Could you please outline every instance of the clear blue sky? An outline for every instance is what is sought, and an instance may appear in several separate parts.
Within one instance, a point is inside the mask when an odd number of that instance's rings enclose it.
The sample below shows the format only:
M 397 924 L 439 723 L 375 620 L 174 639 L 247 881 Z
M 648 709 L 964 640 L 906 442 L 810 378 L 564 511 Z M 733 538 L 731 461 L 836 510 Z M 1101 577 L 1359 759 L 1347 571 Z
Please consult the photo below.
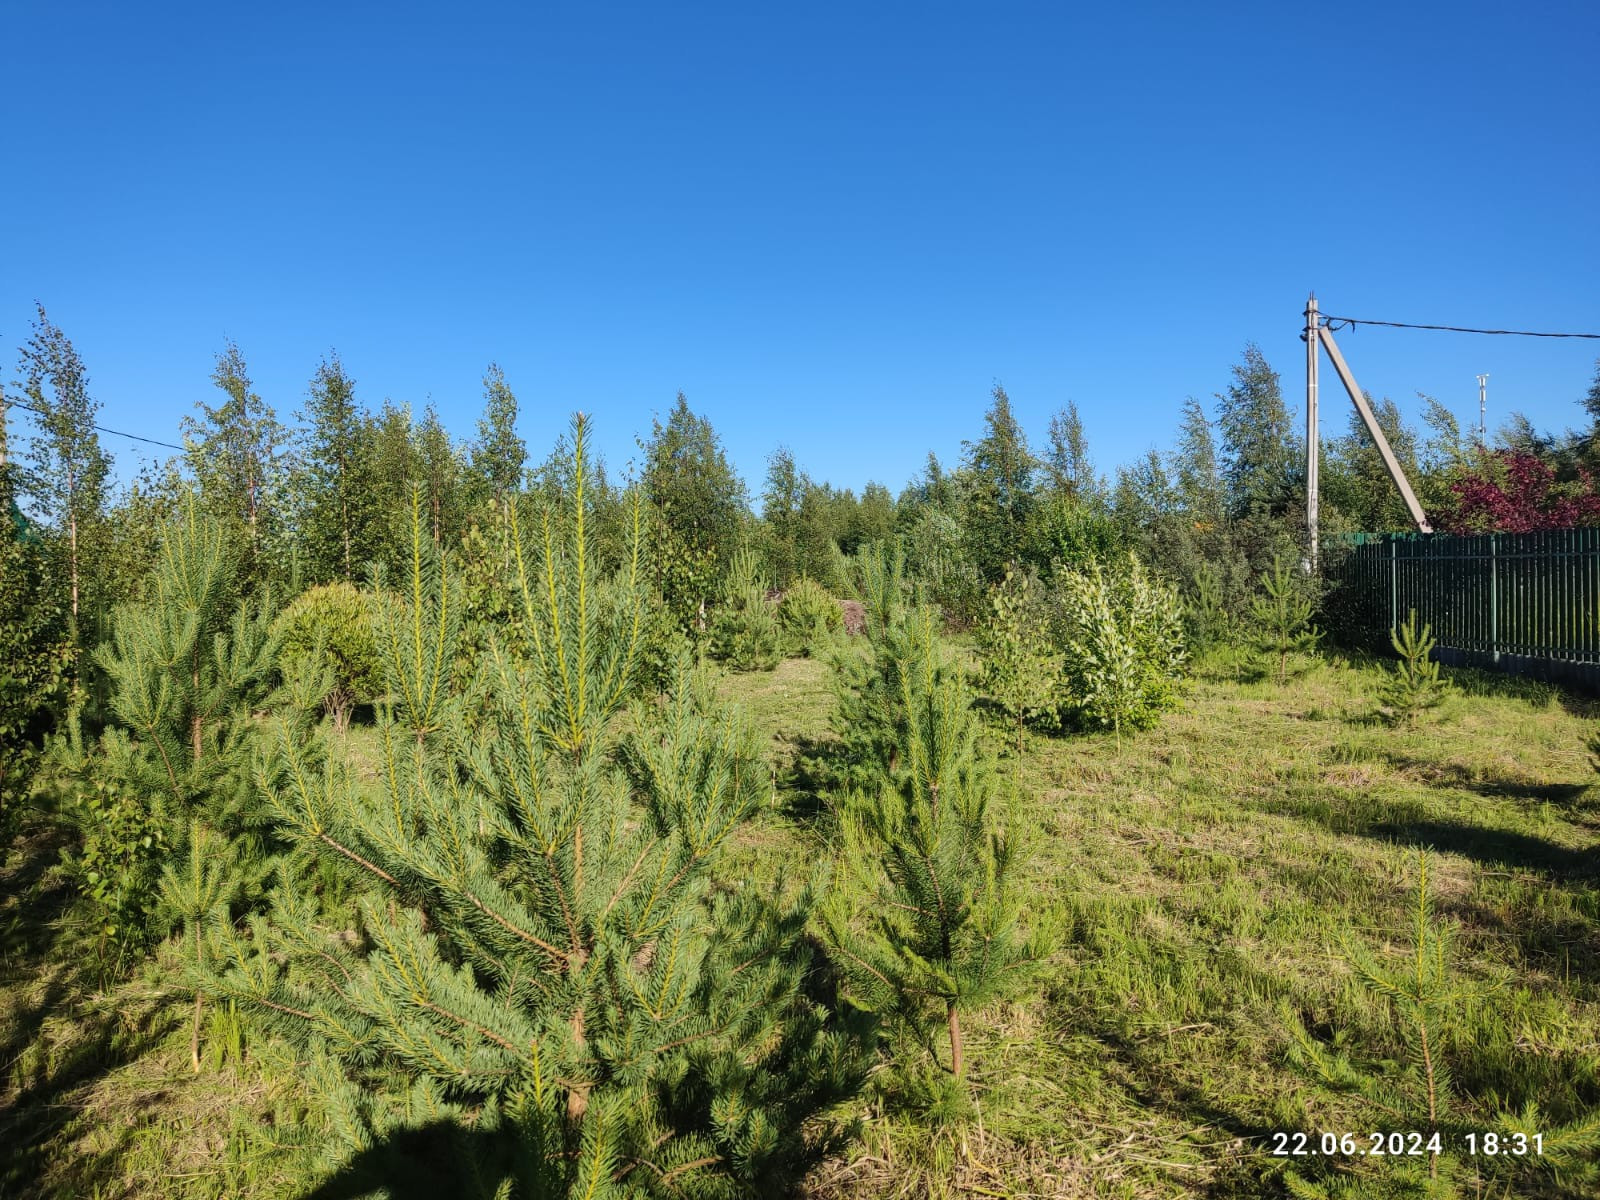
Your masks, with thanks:
M 336 346 L 366 402 L 432 400 L 457 435 L 473 432 L 485 363 L 498 360 L 523 403 L 522 434 L 541 457 L 575 408 L 596 414 L 602 448 L 617 467 L 680 388 L 712 422 L 755 491 L 771 449 L 786 443 L 812 475 L 856 488 L 875 478 L 898 490 L 932 450 L 955 459 L 1000 380 L 1036 441 L 1055 408 L 1076 399 L 1102 471 L 1171 441 L 1182 398 L 1220 390 L 1247 340 L 1259 343 L 1298 405 L 1303 367 L 1299 314 L 1312 287 L 1329 313 L 1405 321 L 1600 332 L 1600 5 L 1572 3 L 767 5 L 82 4 L 15 5 L 6 18 L 6 186 L 0 190 L 0 351 L 8 376 L 38 297 L 86 357 L 104 424 L 171 440 L 207 384 L 214 353 L 233 337 L 280 416 L 295 412 L 320 355 Z M 1491 420 L 1518 406 L 1546 428 L 1576 424 L 1600 344 L 1364 330 L 1340 336 L 1359 382 L 1416 415 L 1419 389 L 1476 419 L 1476 372 L 1490 372 Z M 110 438 L 125 473 L 138 448 Z M 1341 431 L 1347 409 L 1324 399 Z

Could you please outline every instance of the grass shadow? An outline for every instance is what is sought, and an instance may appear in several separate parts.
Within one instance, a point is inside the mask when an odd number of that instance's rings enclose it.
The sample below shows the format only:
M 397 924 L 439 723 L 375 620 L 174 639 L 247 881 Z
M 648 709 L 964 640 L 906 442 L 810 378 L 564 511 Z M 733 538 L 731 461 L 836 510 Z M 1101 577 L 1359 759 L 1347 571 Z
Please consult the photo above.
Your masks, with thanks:
M 801 826 L 825 823 L 833 819 L 834 809 L 830 796 L 839 786 L 848 766 L 842 752 L 842 744 L 832 736 L 814 737 L 804 734 L 780 735 L 784 763 L 777 775 L 777 783 L 781 797 L 780 812 Z
M 1541 874 L 1553 880 L 1590 884 L 1600 883 L 1600 857 L 1593 848 L 1574 849 L 1541 837 L 1510 830 L 1428 818 L 1418 818 L 1394 821 L 1376 821 L 1352 833 L 1407 846 L 1416 846 L 1467 858 L 1483 865 Z
M 493 1196 L 496 1184 L 512 1176 L 511 1164 L 502 1161 L 504 1139 L 467 1129 L 451 1121 L 441 1120 L 418 1127 L 394 1131 L 354 1156 L 320 1184 L 299 1194 L 299 1200 L 352 1200 L 381 1191 L 393 1200 L 434 1200 L 438 1197 Z
M 1513 777 L 1497 777 L 1473 772 L 1459 763 L 1442 763 L 1385 750 L 1380 759 L 1396 770 L 1420 775 L 1432 786 L 1441 786 L 1469 792 L 1488 798 L 1553 805 L 1575 813 L 1592 810 L 1600 814 L 1600 802 L 1593 798 L 1594 790 L 1588 782 L 1546 784 Z
M 1457 667 L 1445 666 L 1441 671 L 1442 676 L 1453 684 L 1459 693 L 1466 696 L 1522 700 L 1537 708 L 1547 708 L 1566 695 L 1563 688 L 1542 680 L 1474 667 Z
M 75 1181 L 112 1177 L 128 1137 L 87 1158 L 80 1154 L 66 1167 L 56 1160 L 60 1149 L 53 1144 L 80 1115 L 79 1094 L 109 1072 L 147 1052 L 167 1035 L 171 1022 L 156 1008 L 131 1024 L 122 1012 L 86 1013 L 81 1004 L 99 967 L 87 949 L 66 944 L 72 932 L 65 920 L 73 901 L 72 888 L 52 871 L 68 838 L 60 826 L 40 819 L 21 832 L 5 870 L 0 870 L 0 943 L 4 956 L 4 976 L 0 978 L 0 1000 L 11 1004 L 0 1049 L 0 1147 L 0 1195 L 24 1197 L 81 1192 L 58 1177 L 63 1170 Z M 72 1039 L 60 1048 L 40 1043 L 40 1035 L 50 1020 L 71 1022 Z

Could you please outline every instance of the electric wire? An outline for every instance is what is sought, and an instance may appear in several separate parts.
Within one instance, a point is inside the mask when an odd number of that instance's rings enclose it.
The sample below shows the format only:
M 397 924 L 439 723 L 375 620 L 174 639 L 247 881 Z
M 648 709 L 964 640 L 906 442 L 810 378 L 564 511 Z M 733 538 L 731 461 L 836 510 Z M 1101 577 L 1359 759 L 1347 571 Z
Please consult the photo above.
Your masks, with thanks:
M 1323 321 L 1330 330 L 1336 332 L 1339 328 L 1366 325 L 1411 329 L 1443 331 L 1487 335 L 1583 339 L 1600 340 L 1600 333 L 1572 332 L 1543 332 L 1516 330 L 1471 328 L 1432 324 L 1420 324 L 1330 316 L 1326 316 Z
M 113 429 L 90 422 L 92 428 L 99 432 L 183 452 L 187 447 Z M 16 407 L 40 416 L 50 416 L 47 411 L 11 397 L 7 396 L 0 404 Z

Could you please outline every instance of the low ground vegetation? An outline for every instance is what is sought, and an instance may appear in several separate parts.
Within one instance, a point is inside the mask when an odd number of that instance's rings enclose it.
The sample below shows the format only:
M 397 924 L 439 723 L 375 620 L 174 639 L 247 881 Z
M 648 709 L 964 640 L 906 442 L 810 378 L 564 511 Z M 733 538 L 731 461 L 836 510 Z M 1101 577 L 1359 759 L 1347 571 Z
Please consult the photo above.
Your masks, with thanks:
M 1013 879 L 1023 920 L 1059 913 L 1059 941 L 1025 985 L 963 1020 L 966 1106 L 931 1088 L 949 1070 L 873 1075 L 853 1107 L 857 1138 L 810 1172 L 814 1195 L 1287 1195 L 1345 1194 L 1588 1195 L 1593 1184 L 1580 1135 L 1542 1163 L 1444 1154 L 1431 1184 L 1427 1160 L 1295 1162 L 1272 1154 L 1274 1131 L 1397 1131 L 1421 1121 L 1428 1090 L 1405 1012 L 1367 977 L 1404 979 L 1437 927 L 1450 937 L 1430 1035 L 1436 1071 L 1449 1073 L 1447 1131 L 1509 1130 L 1508 1112 L 1553 1132 L 1586 1120 L 1597 1099 L 1593 1046 L 1600 1032 L 1600 982 L 1593 977 L 1600 880 L 1590 868 L 1597 817 L 1582 740 L 1593 717 L 1583 706 L 1545 688 L 1464 672 L 1425 730 L 1396 729 L 1371 717 L 1389 668 L 1332 654 L 1310 663 L 1292 690 L 1277 685 L 1270 661 L 1253 683 L 1230 661 L 1201 664 L 1184 710 L 1136 737 L 1034 737 L 1020 762 L 1013 826 L 1032 835 Z M 94 966 L 98 934 L 49 858 L 72 828 L 64 810 L 47 804 L 34 812 L 7 864 L 4 1037 L 8 1070 L 3 1105 L 9 1195 L 275 1196 L 307 1192 L 319 1177 L 314 1154 L 340 1135 L 305 1052 L 264 1034 L 224 1003 L 205 1016 L 201 1072 L 194 1073 L 180 938 L 145 965 L 108 982 Z M 829 716 L 836 685 L 827 663 L 791 658 L 771 672 L 726 675 L 716 690 L 743 711 L 768 752 L 776 797 L 729 843 L 729 873 L 752 882 L 806 879 L 838 835 L 816 816 L 804 757 L 840 750 Z M 383 745 L 374 728 L 356 726 L 350 740 L 353 778 L 378 780 Z M 1431 914 L 1418 933 L 1419 846 L 1426 847 Z

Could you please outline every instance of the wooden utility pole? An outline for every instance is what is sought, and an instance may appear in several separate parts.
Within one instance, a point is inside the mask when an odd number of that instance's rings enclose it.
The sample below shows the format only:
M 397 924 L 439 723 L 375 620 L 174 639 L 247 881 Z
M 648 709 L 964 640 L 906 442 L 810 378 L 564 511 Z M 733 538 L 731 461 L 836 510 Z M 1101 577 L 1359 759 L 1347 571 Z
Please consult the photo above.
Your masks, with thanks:
M 1306 512 L 1309 568 L 1313 574 L 1319 569 L 1319 505 L 1320 471 L 1318 371 L 1319 367 L 1318 333 L 1319 321 L 1317 301 L 1313 292 L 1309 297 L 1305 313 L 1306 323 L 1303 338 L 1306 344 Z

